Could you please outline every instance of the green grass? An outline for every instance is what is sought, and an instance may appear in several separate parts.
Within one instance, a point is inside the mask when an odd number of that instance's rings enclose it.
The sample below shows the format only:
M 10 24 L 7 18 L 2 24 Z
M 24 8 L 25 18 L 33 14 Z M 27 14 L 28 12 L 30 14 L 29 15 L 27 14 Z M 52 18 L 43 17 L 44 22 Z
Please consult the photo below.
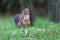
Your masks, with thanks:
M 16 27 L 15 23 L 14 25 L 14 16 L 6 15 L 5 16 L 1 15 L 0 18 L 0 40 L 60 40 L 60 24 L 54 23 L 49 21 L 47 18 L 43 17 L 37 18 L 37 19 L 33 27 L 23 28 L 18 29 L 18 27 Z M 26 30 L 28 30 L 27 34 L 25 36 Z

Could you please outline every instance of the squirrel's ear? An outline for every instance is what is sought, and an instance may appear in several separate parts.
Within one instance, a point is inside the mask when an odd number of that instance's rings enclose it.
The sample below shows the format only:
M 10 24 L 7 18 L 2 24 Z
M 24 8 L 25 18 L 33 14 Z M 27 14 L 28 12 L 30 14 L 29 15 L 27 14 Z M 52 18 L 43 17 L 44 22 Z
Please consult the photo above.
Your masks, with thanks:
M 25 7 L 23 5 L 22 10 L 25 10 Z

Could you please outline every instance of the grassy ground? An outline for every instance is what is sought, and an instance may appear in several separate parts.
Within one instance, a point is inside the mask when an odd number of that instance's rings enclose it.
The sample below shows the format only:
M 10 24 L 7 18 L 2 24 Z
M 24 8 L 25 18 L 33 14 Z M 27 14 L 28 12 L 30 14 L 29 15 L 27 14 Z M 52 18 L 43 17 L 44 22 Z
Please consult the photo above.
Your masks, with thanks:
M 9 16 L 0 15 L 0 40 L 60 40 L 60 24 L 55 23 L 51 22 L 47 19 L 43 17 L 37 18 L 37 19 L 33 27 L 26 28 L 22 28 L 18 29 L 14 23 L 14 16 L 7 15 Z M 26 32 L 26 30 L 27 30 L 27 31 Z

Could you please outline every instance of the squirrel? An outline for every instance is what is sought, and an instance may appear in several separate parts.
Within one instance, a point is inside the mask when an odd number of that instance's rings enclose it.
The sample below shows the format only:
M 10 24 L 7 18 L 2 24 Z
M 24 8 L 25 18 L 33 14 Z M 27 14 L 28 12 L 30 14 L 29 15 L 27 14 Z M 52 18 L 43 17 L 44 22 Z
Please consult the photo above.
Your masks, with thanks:
M 18 23 L 18 27 L 26 25 L 27 26 L 31 25 L 30 24 L 30 17 L 29 12 L 29 8 L 27 8 L 23 7 L 22 14 Z

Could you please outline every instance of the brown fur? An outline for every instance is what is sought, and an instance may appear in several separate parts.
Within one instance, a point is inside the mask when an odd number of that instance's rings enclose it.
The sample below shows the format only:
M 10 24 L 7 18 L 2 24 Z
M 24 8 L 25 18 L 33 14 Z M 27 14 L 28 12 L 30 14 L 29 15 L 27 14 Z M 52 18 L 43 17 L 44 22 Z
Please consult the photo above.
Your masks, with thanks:
M 26 24 L 30 25 L 30 17 L 29 13 L 27 14 L 26 11 L 27 10 L 24 10 L 20 18 L 20 20 L 18 24 L 18 28 L 19 27 L 24 25 L 24 16 L 26 15 L 29 15 L 29 18 L 27 22 L 29 22 Z
M 22 16 L 22 17 L 18 24 L 19 27 L 23 25 L 24 25 L 24 16 Z M 27 22 L 28 22 L 28 25 L 30 25 L 30 16 Z

